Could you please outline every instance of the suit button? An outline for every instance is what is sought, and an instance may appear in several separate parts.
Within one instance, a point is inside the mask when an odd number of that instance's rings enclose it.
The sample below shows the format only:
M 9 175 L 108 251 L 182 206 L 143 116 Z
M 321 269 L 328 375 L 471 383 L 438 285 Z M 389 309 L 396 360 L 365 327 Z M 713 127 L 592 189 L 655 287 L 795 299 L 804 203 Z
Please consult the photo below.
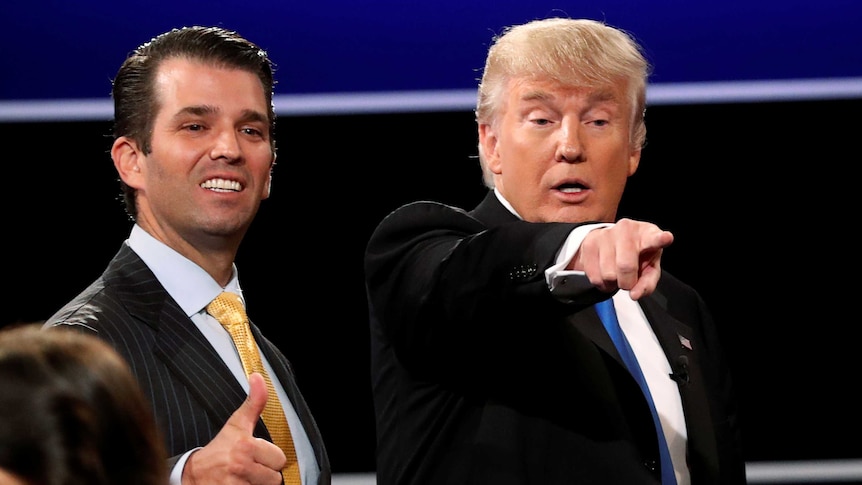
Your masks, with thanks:
M 514 268 L 509 272 L 508 276 L 510 280 L 517 281 L 525 281 L 529 280 L 532 276 L 536 274 L 538 267 L 536 264 L 529 264 L 527 265 L 521 265 Z

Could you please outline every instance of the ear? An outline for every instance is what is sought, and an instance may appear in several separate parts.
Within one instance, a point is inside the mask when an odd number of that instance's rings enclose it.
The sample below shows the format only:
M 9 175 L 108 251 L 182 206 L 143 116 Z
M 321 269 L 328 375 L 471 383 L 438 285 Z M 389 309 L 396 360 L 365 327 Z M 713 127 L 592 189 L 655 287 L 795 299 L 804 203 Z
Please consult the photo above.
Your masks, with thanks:
M 497 152 L 497 145 L 498 139 L 493 127 L 489 124 L 480 124 L 478 129 L 479 140 L 486 166 L 494 174 L 499 175 L 502 171 L 500 164 L 500 159 Z
M 639 166 L 639 162 L 641 157 L 642 148 L 638 148 L 633 150 L 630 154 L 629 158 L 628 171 L 628 176 L 632 176 L 637 170 Z
M 113 144 L 111 150 L 111 156 L 115 167 L 121 179 L 128 185 L 137 189 L 141 187 L 143 178 L 142 171 L 145 157 L 137 145 L 136 142 L 127 137 L 123 136 L 116 139 Z

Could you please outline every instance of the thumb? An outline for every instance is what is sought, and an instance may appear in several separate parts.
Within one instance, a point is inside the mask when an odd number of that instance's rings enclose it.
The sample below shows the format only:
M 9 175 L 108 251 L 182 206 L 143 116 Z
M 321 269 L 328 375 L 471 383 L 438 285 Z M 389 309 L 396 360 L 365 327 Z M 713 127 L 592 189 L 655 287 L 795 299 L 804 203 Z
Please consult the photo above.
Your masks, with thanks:
M 252 434 L 265 406 L 268 397 L 265 383 L 261 374 L 256 372 L 249 375 L 249 393 L 247 398 L 231 417 L 233 424 Z

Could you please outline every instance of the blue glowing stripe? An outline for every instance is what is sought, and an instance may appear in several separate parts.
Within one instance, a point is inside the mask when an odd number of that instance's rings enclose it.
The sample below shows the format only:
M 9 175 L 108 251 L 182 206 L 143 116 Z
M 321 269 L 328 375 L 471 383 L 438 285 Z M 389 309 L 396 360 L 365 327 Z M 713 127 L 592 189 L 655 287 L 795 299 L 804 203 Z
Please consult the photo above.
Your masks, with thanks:
M 648 104 L 653 105 L 795 101 L 862 98 L 862 78 L 850 78 L 771 81 L 688 83 L 653 84 L 648 89 Z M 274 96 L 275 110 L 279 116 L 376 114 L 418 112 L 467 111 L 475 108 L 475 89 L 449 90 L 281 95 Z M 70 99 L 59 100 L 0 101 L 0 122 L 100 121 L 113 119 L 113 107 L 110 99 Z

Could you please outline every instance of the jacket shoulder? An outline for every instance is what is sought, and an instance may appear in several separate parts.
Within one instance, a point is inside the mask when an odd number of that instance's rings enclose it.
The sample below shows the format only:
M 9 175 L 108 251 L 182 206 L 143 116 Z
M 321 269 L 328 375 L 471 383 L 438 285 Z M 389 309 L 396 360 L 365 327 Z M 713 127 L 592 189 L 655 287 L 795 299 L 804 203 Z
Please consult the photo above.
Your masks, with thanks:
M 415 201 L 401 206 L 391 212 L 383 218 L 378 227 L 394 224 L 399 224 L 412 221 L 422 221 L 424 225 L 433 224 L 440 218 L 450 219 L 454 217 L 458 218 L 462 217 L 472 219 L 468 212 L 461 208 L 434 201 Z
M 80 326 L 82 330 L 96 331 L 97 323 L 106 308 L 122 305 L 119 299 L 112 295 L 106 286 L 103 279 L 99 278 L 75 297 L 64 305 L 45 321 L 44 328 L 62 325 Z

